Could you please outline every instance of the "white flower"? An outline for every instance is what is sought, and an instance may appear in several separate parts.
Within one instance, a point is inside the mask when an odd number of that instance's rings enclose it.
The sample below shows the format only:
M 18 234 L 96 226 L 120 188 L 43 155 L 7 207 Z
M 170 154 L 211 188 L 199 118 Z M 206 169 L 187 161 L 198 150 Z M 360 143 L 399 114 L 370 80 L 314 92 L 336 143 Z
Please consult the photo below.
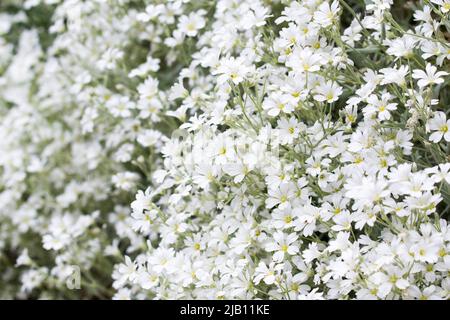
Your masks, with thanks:
M 414 257 L 417 261 L 429 263 L 434 263 L 438 260 L 439 256 L 439 245 L 436 243 L 430 242 L 432 241 L 421 240 L 416 244 L 412 246 L 410 250 L 414 255 Z
M 253 68 L 247 65 L 245 59 L 241 57 L 237 58 L 231 57 L 229 58 L 223 58 L 220 63 L 219 67 L 212 73 L 218 75 L 219 75 L 217 80 L 218 84 L 222 84 L 230 80 L 236 85 L 243 81 L 253 70 Z
M 335 0 L 331 3 L 331 7 L 330 4 L 326 1 L 321 3 L 317 10 L 314 14 L 314 20 L 323 27 L 327 27 L 335 23 L 339 12 L 339 2 Z
M 314 72 L 319 71 L 321 66 L 323 63 L 323 57 L 309 48 L 296 48 L 292 54 L 289 57 L 286 62 L 286 66 L 291 67 L 293 71 L 298 73 L 309 72 Z
M 364 177 L 360 180 L 350 181 L 345 186 L 348 191 L 346 192 L 346 196 L 355 200 L 355 206 L 362 207 L 366 205 L 370 206 L 386 197 L 390 194 L 390 190 L 388 189 L 388 185 L 386 181 L 382 179 L 376 179 L 372 177 Z
M 102 56 L 100 60 L 98 61 L 97 65 L 100 70 L 111 70 L 115 68 L 116 66 L 117 61 L 123 58 L 124 54 L 125 53 L 121 50 L 117 48 L 109 48 Z
M 448 13 L 450 10 L 450 1 L 448 0 L 432 0 L 430 1 L 440 6 L 441 11 L 444 13 Z
M 389 101 L 392 97 L 388 94 L 383 94 L 380 100 L 376 95 L 372 94 L 367 99 L 368 106 L 364 108 L 363 112 L 367 115 L 377 114 L 378 120 L 388 120 L 392 117 L 390 111 L 397 110 L 397 104 Z
M 261 261 L 255 270 L 255 276 L 254 281 L 257 286 L 260 282 L 262 280 L 268 285 L 275 283 L 277 275 L 279 274 L 281 270 L 283 265 L 281 264 L 276 264 L 275 262 L 271 262 L 268 267 L 265 263 Z
M 360 1 L 356 18 L 339 0 L 273 1 L 253 0 L 187 1 L 156 1 L 140 7 L 132 1 L 28 0 L 14 1 L 14 12 L 0 5 L 0 249 L 2 254 L 0 297 L 37 297 L 189 300 L 232 299 L 450 299 L 450 226 L 448 222 L 450 166 L 446 152 L 449 139 L 448 80 L 450 53 L 442 35 L 450 13 L 449 0 L 416 1 L 408 9 L 411 20 L 394 13 L 393 0 Z M 70 291 L 65 283 L 76 264 L 95 286 L 88 290 Z M 40 2 L 51 5 L 52 11 L 41 10 Z M 42 19 L 28 23 L 27 18 L 39 15 Z
M 28 251 L 28 249 L 24 249 L 19 256 L 16 261 L 16 266 L 30 266 L 34 263 L 29 256 Z
M 304 236 L 311 236 L 316 229 L 317 225 L 317 222 L 322 221 L 320 220 L 327 221 L 331 216 L 331 214 L 325 210 L 323 210 L 308 203 L 304 206 L 299 208 L 294 208 L 294 213 L 296 217 L 295 228 L 296 231 L 301 231 Z
M 223 171 L 229 175 L 234 177 L 234 182 L 236 183 L 240 183 L 250 171 L 254 170 L 253 169 L 256 165 L 256 158 L 252 155 L 248 155 L 244 157 L 243 161 L 241 161 L 233 163 L 228 163 L 224 165 L 223 166 Z
M 191 13 L 187 16 L 184 15 L 180 17 L 178 25 L 179 30 L 184 33 L 188 36 L 190 37 L 194 37 L 197 35 L 198 31 L 205 27 L 206 21 L 203 16 L 207 13 L 203 10 L 199 10 L 199 11 Z
M 137 278 L 138 275 L 136 266 L 129 256 L 125 256 L 125 263 L 120 264 L 117 269 L 118 273 L 121 276 L 115 281 L 114 286 L 119 287 L 127 281 L 134 282 Z
M 114 300 L 131 300 L 131 294 L 132 294 L 130 289 L 126 288 L 121 288 L 116 292 L 112 298 Z
M 400 65 L 398 69 L 396 68 L 384 68 L 380 70 L 380 73 L 383 74 L 383 79 L 382 77 L 381 84 L 384 85 L 394 83 L 400 86 L 405 86 L 406 84 L 406 76 L 408 75 L 409 71 L 409 67 L 404 65 Z
M 389 46 L 388 50 L 387 48 L 387 53 L 396 57 L 399 58 L 401 57 L 410 58 L 414 55 L 413 51 L 417 43 L 417 39 L 413 37 L 408 35 L 404 35 L 404 36 L 400 38 L 396 38 L 392 40 L 385 40 L 385 44 Z
M 324 102 L 331 103 L 337 101 L 339 97 L 342 93 L 342 88 L 335 83 L 331 81 L 328 81 L 321 84 L 317 87 L 316 86 L 315 90 L 317 94 L 313 96 L 315 100 L 321 102 L 326 101 Z
M 444 112 L 439 111 L 435 113 L 434 117 L 427 122 L 427 126 L 428 130 L 433 131 L 434 131 L 430 136 L 429 138 L 431 142 L 437 143 L 441 141 L 443 137 L 445 141 L 449 142 L 450 140 L 450 130 L 449 132 L 450 124 L 450 120 L 447 120 Z
M 383 300 L 392 290 L 396 288 L 400 290 L 404 290 L 408 288 L 409 284 L 408 280 L 404 278 L 406 271 L 399 268 L 388 268 L 386 273 L 381 272 L 377 272 L 370 277 L 371 281 L 378 285 L 377 296 Z
M 135 103 L 125 96 L 115 96 L 108 100 L 106 104 L 108 108 L 112 115 L 116 117 L 129 118 L 132 114 L 132 109 L 135 109 L 136 106 Z
M 448 183 L 450 184 L 450 163 L 443 163 L 431 168 L 426 169 L 425 172 L 429 174 L 432 174 L 431 179 L 436 183 L 438 183 L 444 180 Z
M 125 190 L 130 190 L 134 187 L 136 183 L 139 178 L 139 175 L 133 172 L 127 172 L 129 171 L 125 172 L 118 173 L 111 178 L 113 184 L 118 188 Z
M 132 216 L 133 220 L 131 224 L 131 226 L 135 231 L 140 232 L 144 234 L 148 234 L 150 231 L 152 227 L 154 227 L 155 222 L 158 217 L 158 212 L 155 208 L 151 210 L 146 210 L 142 213 L 138 212 L 133 212 L 131 216 Z
M 273 226 L 278 229 L 286 229 L 291 227 L 294 225 L 295 217 L 293 212 L 292 211 L 292 207 L 291 209 L 289 206 L 282 209 L 278 208 L 274 210 L 272 215 L 273 219 Z
M 290 144 L 295 140 L 293 139 L 297 138 L 300 130 L 300 126 L 299 123 L 296 118 L 292 117 L 287 120 L 284 118 L 278 120 L 278 127 L 280 131 L 279 137 L 282 144 Z
M 278 208 L 283 209 L 289 206 L 289 201 L 293 200 L 296 194 L 295 186 L 291 183 L 283 183 L 278 187 L 273 189 L 269 189 L 269 196 L 266 201 L 267 208 L 271 208 L 279 204 Z
M 157 248 L 153 254 L 149 257 L 148 262 L 151 266 L 151 270 L 155 271 L 158 275 L 163 272 L 173 273 L 175 269 L 174 261 L 174 251 L 172 248 L 166 249 L 168 248 Z
M 137 281 L 142 288 L 148 290 L 158 285 L 159 281 L 159 277 L 154 272 L 153 274 L 151 270 L 140 270 L 138 274 Z
M 414 285 L 409 288 L 408 289 L 408 294 L 411 298 L 419 300 L 440 300 L 443 298 L 437 294 L 436 291 L 436 286 L 432 285 L 423 289 L 423 291 L 418 287 Z
M 426 73 L 422 70 L 418 69 L 413 70 L 413 72 L 412 76 L 414 79 L 418 79 L 418 86 L 422 88 L 433 84 L 439 84 L 444 82 L 444 78 L 440 78 L 449 74 L 448 73 L 443 71 L 438 71 L 437 73 L 437 68 L 429 63 L 426 66 Z
M 138 135 L 137 140 L 142 146 L 147 147 L 148 147 L 160 144 L 162 139 L 162 135 L 161 132 L 154 130 L 145 130 Z
M 293 255 L 299 252 L 299 247 L 295 244 L 298 238 L 298 236 L 294 233 L 287 235 L 282 232 L 278 231 L 273 235 L 274 241 L 267 244 L 266 247 L 266 251 L 275 252 L 273 255 L 273 260 L 276 262 L 281 262 L 285 257 L 285 255 Z
M 281 112 L 288 114 L 292 113 L 294 110 L 294 106 L 292 105 L 290 97 L 286 94 L 285 94 L 277 92 L 274 93 L 264 100 L 263 104 L 263 108 L 267 111 L 270 116 L 274 117 L 278 116 Z
M 138 191 L 135 198 L 137 198 L 131 203 L 131 207 L 134 213 L 143 214 L 144 210 L 148 210 L 152 209 L 152 205 L 153 203 L 152 201 L 153 195 L 149 187 L 144 193 L 141 189 Z

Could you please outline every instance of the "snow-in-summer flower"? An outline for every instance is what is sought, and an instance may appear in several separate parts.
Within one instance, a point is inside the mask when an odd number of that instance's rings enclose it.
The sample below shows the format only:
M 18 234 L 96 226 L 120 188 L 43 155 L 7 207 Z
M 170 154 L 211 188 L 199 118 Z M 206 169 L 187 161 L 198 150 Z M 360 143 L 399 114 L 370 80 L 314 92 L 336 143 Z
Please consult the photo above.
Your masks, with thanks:
M 17 299 L 450 299 L 450 119 L 450 54 L 448 37 L 450 2 L 446 0 L 416 1 L 288 1 L 236 0 L 164 1 L 124 0 L 94 1 L 2 0 L 0 10 L 0 298 Z M 81 290 L 70 290 L 66 284 L 76 265 L 82 275 Z

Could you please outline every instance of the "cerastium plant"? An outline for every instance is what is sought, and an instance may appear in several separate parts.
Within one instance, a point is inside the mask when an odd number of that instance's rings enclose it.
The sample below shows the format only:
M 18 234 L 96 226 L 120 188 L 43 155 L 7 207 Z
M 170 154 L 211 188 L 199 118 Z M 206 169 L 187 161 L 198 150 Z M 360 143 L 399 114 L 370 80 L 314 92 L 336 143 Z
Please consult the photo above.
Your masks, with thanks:
M 448 117 L 450 101 L 450 2 L 446 0 L 401 1 L 385 0 L 322 0 L 288 1 L 242 0 L 192 1 L 97 0 L 89 1 L 42 0 L 0 2 L 0 268 L 3 298 L 211 299 L 450 299 L 450 212 L 450 121 Z M 73 270 L 79 270 L 79 287 L 74 285 Z

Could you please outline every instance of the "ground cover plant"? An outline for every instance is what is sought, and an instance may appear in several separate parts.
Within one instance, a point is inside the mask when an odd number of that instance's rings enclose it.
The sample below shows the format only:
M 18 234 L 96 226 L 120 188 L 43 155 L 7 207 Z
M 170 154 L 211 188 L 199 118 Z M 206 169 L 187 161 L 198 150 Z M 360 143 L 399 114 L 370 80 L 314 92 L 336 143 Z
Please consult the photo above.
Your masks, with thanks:
M 277 1 L 261 0 L 90 0 L 1 0 L 0 5 L 0 297 L 10 299 L 450 299 L 450 118 L 450 0 L 333 0 Z M 79 287 L 70 286 L 75 271 L 80 272 Z

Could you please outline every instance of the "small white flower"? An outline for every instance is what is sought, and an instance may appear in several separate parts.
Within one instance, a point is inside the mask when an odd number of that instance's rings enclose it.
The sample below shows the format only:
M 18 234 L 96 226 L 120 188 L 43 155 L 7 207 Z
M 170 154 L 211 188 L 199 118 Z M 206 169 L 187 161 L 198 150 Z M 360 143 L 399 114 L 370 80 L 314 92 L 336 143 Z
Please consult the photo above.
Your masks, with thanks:
M 225 58 L 221 60 L 220 64 L 217 69 L 212 73 L 220 76 L 217 78 L 218 84 L 222 84 L 230 80 L 236 85 L 243 81 L 253 70 L 253 68 L 247 65 L 244 58 L 237 58 L 231 57 L 229 58 Z
M 266 247 L 266 251 L 275 252 L 273 255 L 273 260 L 276 262 L 280 262 L 284 259 L 286 255 L 293 255 L 299 252 L 299 247 L 295 244 L 298 238 L 298 236 L 294 233 L 287 235 L 280 231 L 278 231 L 273 235 L 274 241 L 267 244 Z
M 432 0 L 430 1 L 438 5 L 443 13 L 448 13 L 450 10 L 450 1 L 448 0 Z
M 321 84 L 317 87 L 316 86 L 315 90 L 317 94 L 313 96 L 315 100 L 320 102 L 324 102 L 331 103 L 337 101 L 339 97 L 342 93 L 342 88 L 335 83 L 331 81 L 328 81 Z
M 414 79 L 418 79 L 418 86 L 421 88 L 434 84 L 439 84 L 444 82 L 444 79 L 441 77 L 448 75 L 448 73 L 443 71 L 438 71 L 437 73 L 437 68 L 429 63 L 426 66 L 426 72 L 422 70 L 418 69 L 413 70 L 413 72 L 412 76 Z
M 188 36 L 191 37 L 195 37 L 198 33 L 198 31 L 204 28 L 206 23 L 206 21 L 203 16 L 207 13 L 203 10 L 199 10 L 199 11 L 191 13 L 187 16 L 184 15 L 180 17 L 178 25 L 179 30 L 184 33 Z
M 435 113 L 434 117 L 427 122 L 427 126 L 429 131 L 434 131 L 430 136 L 429 138 L 431 142 L 437 143 L 441 141 L 443 137 L 445 141 L 450 142 L 450 120 L 447 120 L 444 112 L 439 111 Z
M 339 12 L 339 2 L 335 0 L 331 4 L 331 5 L 326 1 L 321 3 L 317 10 L 314 14 L 314 20 L 323 27 L 327 27 L 335 23 Z
M 290 97 L 286 94 L 284 94 L 279 92 L 275 92 L 267 98 L 265 99 L 263 103 L 263 108 L 268 111 L 267 112 L 270 116 L 274 117 L 278 116 L 281 112 L 288 114 L 292 113 L 294 110 L 294 106 L 292 105 Z

